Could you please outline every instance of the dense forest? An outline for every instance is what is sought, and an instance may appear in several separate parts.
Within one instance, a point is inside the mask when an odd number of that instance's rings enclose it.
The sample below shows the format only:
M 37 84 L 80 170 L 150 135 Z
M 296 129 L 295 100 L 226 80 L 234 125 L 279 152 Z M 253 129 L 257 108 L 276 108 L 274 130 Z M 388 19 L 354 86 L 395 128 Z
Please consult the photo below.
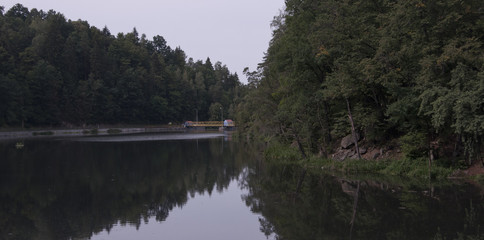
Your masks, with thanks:
M 19 4 L 7 11 L 0 7 L 0 127 L 69 126 L 92 124 L 158 124 L 195 119 L 197 112 L 200 120 L 219 119 L 220 114 L 235 119 L 240 132 L 267 140 L 277 139 L 285 143 L 298 145 L 303 157 L 309 153 L 332 154 L 336 141 L 350 134 L 356 139 L 362 139 L 367 144 L 381 145 L 397 140 L 407 157 L 457 157 L 469 164 L 481 159 L 484 131 L 484 2 L 477 0 L 402 1 L 388 0 L 363 1 L 359 0 L 338 1 L 328 0 L 285 0 L 285 8 L 272 22 L 273 36 L 263 61 L 255 71 L 245 70 L 249 84 L 245 85 L 219 61 L 213 65 L 208 57 L 205 62 L 188 58 L 180 47 L 172 49 L 161 35 L 149 40 L 134 29 L 129 33 L 113 36 L 106 26 L 102 31 L 81 20 L 73 21 L 54 11 L 30 10 Z
M 224 117 L 232 115 L 241 84 L 236 73 L 231 73 L 226 66 L 219 62 L 212 64 L 208 57 L 205 62 L 197 61 L 187 57 L 181 48 L 172 49 L 162 36 L 156 36 L 150 41 L 143 33 L 141 37 L 135 28 L 129 33 L 113 36 L 107 27 L 101 30 L 81 20 L 75 21 L 67 20 L 60 12 L 31 9 L 18 4 L 7 11 L 4 7 L 0 7 L 0 127 L 71 126 L 78 126 L 94 124 L 161 124 L 195 119 L 198 112 L 199 120 L 220 119 L 222 109 Z
M 381 145 L 397 140 L 407 157 L 420 158 L 458 157 L 470 164 L 481 158 L 484 132 L 484 2 L 480 0 L 440 0 L 436 1 L 414 0 L 407 1 L 385 0 L 349 0 L 345 1 L 323 0 L 286 0 L 286 7 L 272 22 L 273 36 L 264 60 L 256 71 L 247 70 L 249 92 L 238 106 L 237 113 L 238 128 L 253 136 L 261 136 L 268 141 L 277 137 L 288 144 L 298 145 L 303 156 L 309 152 L 318 153 L 328 156 L 334 148 L 335 141 L 351 134 L 355 139 L 359 134 L 366 143 Z

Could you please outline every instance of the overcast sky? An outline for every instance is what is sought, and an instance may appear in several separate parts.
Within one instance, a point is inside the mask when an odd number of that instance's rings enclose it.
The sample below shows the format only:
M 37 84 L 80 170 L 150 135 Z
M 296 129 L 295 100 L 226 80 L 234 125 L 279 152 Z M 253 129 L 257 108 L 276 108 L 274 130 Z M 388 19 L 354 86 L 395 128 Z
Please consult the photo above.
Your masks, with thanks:
M 153 36 L 158 35 L 163 36 L 169 45 L 173 48 L 180 46 L 187 56 L 196 60 L 205 60 L 209 56 L 212 63 L 219 61 L 226 65 L 231 72 L 237 72 L 241 81 L 246 82 L 242 72 L 245 67 L 255 70 L 267 49 L 272 33 L 270 24 L 274 16 L 279 14 L 279 10 L 284 8 L 284 0 L 143 0 L 130 1 L 125 0 L 1 0 L 0 5 L 4 6 L 6 11 L 18 2 L 30 9 L 35 8 L 47 11 L 51 9 L 63 14 L 67 19 L 76 20 L 81 19 L 100 29 L 106 25 L 112 34 L 131 32 L 135 26 L 140 36 L 144 33 L 151 41 Z

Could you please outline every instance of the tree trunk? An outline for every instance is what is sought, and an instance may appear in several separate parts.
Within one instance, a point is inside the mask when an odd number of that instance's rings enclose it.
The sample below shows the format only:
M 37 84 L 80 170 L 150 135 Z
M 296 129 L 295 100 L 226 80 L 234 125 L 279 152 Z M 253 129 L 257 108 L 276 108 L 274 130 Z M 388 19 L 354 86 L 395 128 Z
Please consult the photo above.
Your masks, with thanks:
M 326 139 L 327 143 L 330 143 L 332 140 L 331 132 L 330 115 L 330 107 L 329 105 L 325 100 L 324 105 L 324 113 L 325 117 L 326 131 Z
M 326 147 L 330 145 L 332 140 L 331 131 L 330 121 L 329 116 L 329 107 L 327 102 L 325 100 L 322 105 L 323 110 L 324 110 L 322 115 L 320 112 L 320 107 L 316 108 L 318 109 L 318 115 L 317 113 L 319 123 L 321 128 L 322 129 L 324 138 L 323 139 L 323 143 L 319 146 L 320 148 L 320 154 L 322 154 L 325 158 L 329 157 L 327 152 Z
M 305 159 L 307 159 L 307 156 L 304 150 L 304 148 L 301 143 L 298 136 L 296 135 L 295 134 L 297 144 L 301 154 L 303 155 L 301 156 Z
M 434 158 L 433 151 L 433 150 L 430 146 L 429 152 L 428 167 L 429 181 L 431 178 L 431 174 L 432 162 Z
M 351 125 L 352 130 L 352 134 L 356 149 L 357 154 L 359 159 L 361 159 L 361 156 L 358 144 L 358 140 L 356 134 L 356 132 L 352 115 L 351 110 L 350 102 L 349 102 L 348 98 L 345 98 L 347 106 L 348 111 L 348 115 Z

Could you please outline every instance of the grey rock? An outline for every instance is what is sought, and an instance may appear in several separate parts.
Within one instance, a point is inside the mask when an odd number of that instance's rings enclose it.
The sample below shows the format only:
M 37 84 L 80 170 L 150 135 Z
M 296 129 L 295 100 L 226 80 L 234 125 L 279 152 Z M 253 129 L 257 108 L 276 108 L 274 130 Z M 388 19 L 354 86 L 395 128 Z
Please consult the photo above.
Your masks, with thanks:
M 354 140 L 352 134 L 350 134 L 348 135 L 341 140 L 341 147 L 344 149 L 348 149 L 350 147 L 354 144 Z M 360 138 L 360 137 L 358 133 L 356 133 L 356 137 L 359 142 Z
M 343 161 L 348 158 L 349 158 L 354 154 L 352 150 L 348 149 L 349 150 L 340 150 L 334 154 L 332 155 L 332 159 L 336 160 L 337 161 Z

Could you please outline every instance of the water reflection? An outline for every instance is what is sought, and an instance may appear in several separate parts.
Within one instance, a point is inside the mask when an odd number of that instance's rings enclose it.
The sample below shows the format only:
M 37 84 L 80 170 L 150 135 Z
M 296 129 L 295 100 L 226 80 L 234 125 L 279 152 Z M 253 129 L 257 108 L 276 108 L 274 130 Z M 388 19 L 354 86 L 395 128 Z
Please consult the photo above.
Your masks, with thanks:
M 181 208 L 175 208 L 170 212 L 170 216 L 162 223 L 158 222 L 153 218 L 150 218 L 146 224 L 142 224 L 139 229 L 121 224 L 116 225 L 109 231 L 104 231 L 93 236 L 91 240 L 110 239 L 122 240 L 137 239 L 176 239 L 180 240 L 201 239 L 219 240 L 234 239 L 255 239 L 266 240 L 264 236 L 259 230 L 258 216 L 251 213 L 241 200 L 241 195 L 243 192 L 238 185 L 236 180 L 233 180 L 227 189 L 223 190 L 223 193 L 213 192 L 210 196 L 207 192 L 202 194 L 198 193 L 193 197 L 190 197 L 186 204 Z
M 483 193 L 481 189 L 471 184 L 441 183 L 434 184 L 430 187 L 417 181 L 394 179 L 383 179 L 363 177 L 336 177 L 321 173 L 305 174 L 304 170 L 296 166 L 280 165 L 262 166 L 246 178 L 250 191 L 244 198 L 247 204 L 255 212 L 261 213 L 264 217 L 261 221 L 261 229 L 266 235 L 277 234 L 278 239 L 483 239 L 482 228 L 484 224 L 484 210 Z M 304 176 L 301 184 L 301 176 Z
M 183 207 L 191 196 L 202 194 L 212 195 L 214 191 L 221 192 L 228 187 L 231 182 L 236 179 L 247 165 L 248 152 L 237 146 L 232 142 L 223 142 L 223 138 L 176 141 L 94 142 L 88 141 L 84 142 L 49 139 L 26 141 L 24 149 L 17 149 L 14 142 L 0 142 L 1 159 L 0 166 L 0 239 L 56 239 L 89 238 L 94 234 L 105 230 L 109 231 L 117 224 L 134 225 L 137 229 L 152 218 L 163 222 L 174 208 Z
M 0 142 L 0 239 L 121 239 L 157 239 L 165 237 L 169 239 L 195 239 L 199 236 L 208 239 L 332 239 L 483 239 L 482 230 L 484 223 L 484 191 L 475 185 L 463 183 L 444 182 L 428 184 L 413 180 L 363 176 L 355 177 L 332 176 L 319 171 L 307 171 L 297 166 L 270 164 L 257 160 L 257 151 L 252 146 L 220 137 L 205 139 L 126 141 L 81 141 L 48 139 L 24 141 L 24 148 L 16 149 L 16 142 Z M 158 139 L 167 137 L 150 135 Z

